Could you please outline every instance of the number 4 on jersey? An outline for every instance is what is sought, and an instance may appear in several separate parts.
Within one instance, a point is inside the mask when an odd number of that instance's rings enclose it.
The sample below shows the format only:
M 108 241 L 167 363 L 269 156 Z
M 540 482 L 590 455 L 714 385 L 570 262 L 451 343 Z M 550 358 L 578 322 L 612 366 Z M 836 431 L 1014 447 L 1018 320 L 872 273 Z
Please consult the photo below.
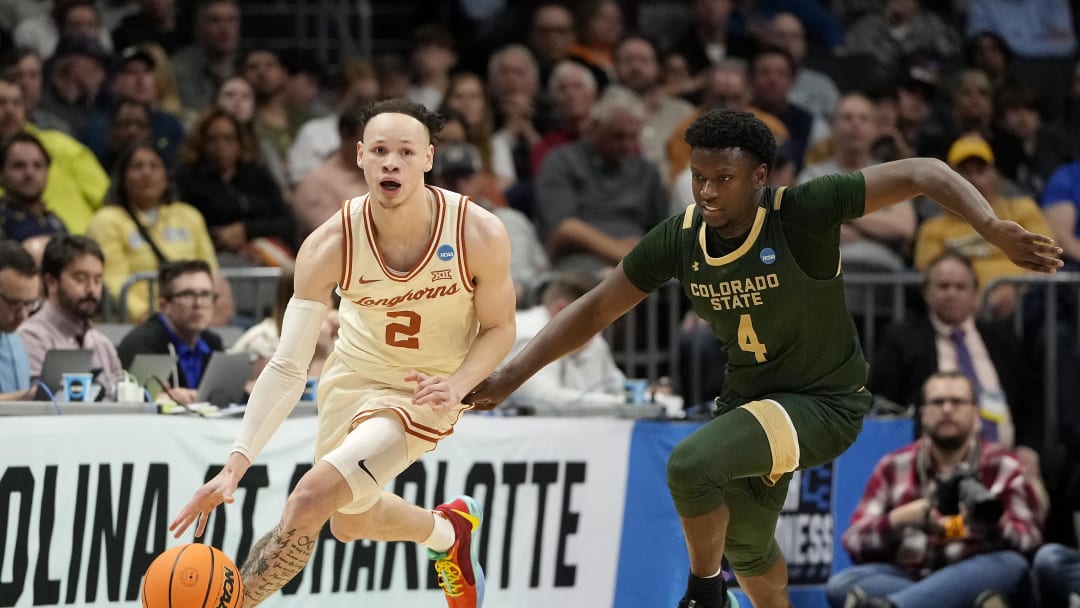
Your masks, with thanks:
M 738 344 L 741 350 L 754 354 L 756 362 L 761 363 L 767 362 L 766 356 L 767 351 L 766 346 L 759 341 L 752 324 L 751 318 L 749 314 L 741 314 L 740 318 L 737 338 Z

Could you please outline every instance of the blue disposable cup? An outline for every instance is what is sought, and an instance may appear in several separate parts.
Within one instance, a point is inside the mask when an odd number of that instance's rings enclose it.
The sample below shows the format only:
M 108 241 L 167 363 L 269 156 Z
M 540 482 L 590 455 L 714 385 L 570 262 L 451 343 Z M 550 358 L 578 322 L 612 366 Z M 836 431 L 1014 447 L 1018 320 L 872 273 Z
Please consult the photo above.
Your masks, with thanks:
M 317 395 L 318 382 L 316 378 L 308 378 L 306 382 L 304 391 L 301 397 L 300 401 L 316 401 Z
M 648 381 L 644 379 L 627 379 L 624 384 L 625 398 L 626 403 L 639 405 L 646 403 L 646 394 L 648 385 Z
M 91 401 L 93 375 L 90 373 L 63 373 L 62 375 L 64 394 L 67 401 L 74 402 L 87 402 Z

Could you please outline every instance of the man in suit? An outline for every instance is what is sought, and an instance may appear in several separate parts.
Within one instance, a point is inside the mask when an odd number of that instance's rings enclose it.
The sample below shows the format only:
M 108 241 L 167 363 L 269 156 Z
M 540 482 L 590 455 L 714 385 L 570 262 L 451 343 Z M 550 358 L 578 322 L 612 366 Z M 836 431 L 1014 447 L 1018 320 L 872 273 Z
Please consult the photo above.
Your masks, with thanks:
M 871 370 L 871 391 L 900 404 L 916 403 L 922 383 L 935 371 L 959 370 L 973 380 L 979 389 L 983 437 L 997 441 L 1009 447 L 1019 444 L 1031 446 L 1038 445 L 1041 408 L 1039 404 L 1039 383 L 1026 368 L 1023 345 L 1007 324 L 976 320 L 978 290 L 977 279 L 971 262 L 960 254 L 949 250 L 936 258 L 927 268 L 924 295 L 929 314 L 887 329 L 877 350 Z
M 159 270 L 158 281 L 160 292 L 158 313 L 130 331 L 121 342 L 117 350 L 124 369 L 129 368 L 136 354 L 173 354 L 177 360 L 177 386 L 169 389 L 168 396 L 185 405 L 195 400 L 197 388 L 212 353 L 223 350 L 222 338 L 208 329 L 218 295 L 214 290 L 214 282 L 212 272 L 208 264 L 200 259 L 164 263 Z
M 924 293 L 929 314 L 886 329 L 871 366 L 870 391 L 900 404 L 919 404 L 921 385 L 935 372 L 958 371 L 972 380 L 978 395 L 980 425 L 978 429 L 982 440 L 997 442 L 1011 450 L 1022 466 L 1024 475 L 1030 480 L 1044 509 L 1048 508 L 1049 496 L 1042 474 L 1042 465 L 1038 450 L 1043 448 L 1043 423 L 1042 386 L 1039 380 L 1040 365 L 1032 363 L 1031 349 L 1025 347 L 1007 322 L 976 320 L 979 288 L 976 272 L 970 260 L 954 250 L 947 250 L 932 261 L 926 270 Z M 916 438 L 921 437 L 920 418 L 916 416 Z

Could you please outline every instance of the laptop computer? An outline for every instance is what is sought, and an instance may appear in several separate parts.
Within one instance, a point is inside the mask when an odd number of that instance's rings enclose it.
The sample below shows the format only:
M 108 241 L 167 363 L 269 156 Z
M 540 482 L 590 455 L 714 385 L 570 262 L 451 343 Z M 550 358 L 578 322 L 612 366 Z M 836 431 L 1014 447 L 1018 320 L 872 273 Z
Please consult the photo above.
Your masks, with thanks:
M 251 376 L 254 363 L 250 354 L 246 353 L 235 353 L 213 352 L 201 379 L 196 396 L 195 402 L 210 403 L 220 408 L 226 407 L 232 404 L 243 404 L 246 400 L 245 385 Z
M 128 372 L 140 386 L 144 387 L 149 393 L 153 401 L 164 389 L 161 383 L 175 384 L 176 359 L 170 354 L 159 354 L 139 353 L 134 356 Z
M 95 377 L 100 370 L 93 370 L 93 351 L 88 349 L 76 349 L 68 350 L 54 349 L 46 352 L 38 379 L 41 383 L 48 387 L 55 399 L 61 401 L 65 400 L 63 385 L 63 373 L 94 373 Z M 34 400 L 41 401 L 49 401 L 53 399 L 39 386 L 35 394 Z

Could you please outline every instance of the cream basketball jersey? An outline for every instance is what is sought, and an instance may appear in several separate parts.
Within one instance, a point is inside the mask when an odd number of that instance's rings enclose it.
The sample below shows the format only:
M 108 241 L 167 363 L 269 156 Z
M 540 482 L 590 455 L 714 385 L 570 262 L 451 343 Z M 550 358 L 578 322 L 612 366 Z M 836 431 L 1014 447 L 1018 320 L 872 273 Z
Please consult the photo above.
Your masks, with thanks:
M 341 296 L 339 333 L 335 350 L 346 365 L 378 382 L 411 390 L 415 387 L 402 382 L 409 369 L 446 376 L 457 369 L 478 333 L 478 325 L 473 298 L 473 285 L 468 268 L 464 239 L 464 224 L 470 200 L 456 193 L 427 185 L 429 196 L 434 202 L 434 229 L 426 252 L 412 269 L 392 269 L 386 265 L 377 243 L 368 194 L 345 201 L 340 213 L 344 238 L 343 267 L 337 290 Z

